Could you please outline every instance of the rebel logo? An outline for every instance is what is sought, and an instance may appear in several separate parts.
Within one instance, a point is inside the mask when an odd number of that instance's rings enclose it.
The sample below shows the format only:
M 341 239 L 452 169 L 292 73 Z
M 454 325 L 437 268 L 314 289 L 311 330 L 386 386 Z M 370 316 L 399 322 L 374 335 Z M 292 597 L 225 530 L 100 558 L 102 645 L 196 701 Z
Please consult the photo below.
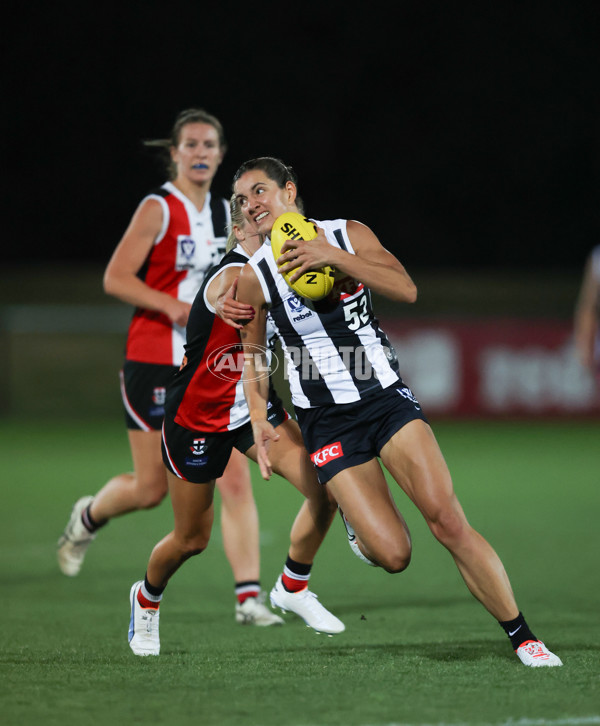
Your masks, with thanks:
M 340 441 L 331 444 L 326 446 L 311 454 L 311 459 L 314 464 L 319 467 L 323 466 L 329 462 L 344 455 Z

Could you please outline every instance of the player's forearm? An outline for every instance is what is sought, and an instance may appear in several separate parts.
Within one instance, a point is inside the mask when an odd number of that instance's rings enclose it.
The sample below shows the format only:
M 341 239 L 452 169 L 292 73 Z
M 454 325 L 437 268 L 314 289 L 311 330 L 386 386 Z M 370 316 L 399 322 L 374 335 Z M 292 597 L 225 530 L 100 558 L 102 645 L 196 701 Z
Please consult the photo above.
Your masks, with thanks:
M 267 359 L 263 347 L 244 344 L 244 360 L 243 383 L 244 393 L 250 413 L 251 421 L 254 422 L 267 419 L 268 396 L 269 392 L 268 378 L 269 372 Z
M 104 279 L 104 291 L 109 295 L 134 306 L 150 310 L 166 313 L 167 309 L 173 298 L 168 294 L 154 289 L 146 284 L 135 275 L 116 275 L 106 275 Z
M 267 419 L 268 391 L 268 386 L 262 385 L 262 381 L 256 379 L 257 373 L 255 366 L 252 364 L 246 364 L 244 368 L 244 376 L 243 383 L 244 393 L 249 410 L 251 421 L 254 423 L 258 421 Z
M 589 366 L 593 365 L 594 350 L 597 331 L 597 321 L 593 311 L 586 309 L 583 310 L 579 309 L 575 317 L 574 334 L 574 340 L 580 359 L 584 365 Z
M 412 303 L 417 300 L 417 290 L 416 286 L 402 265 L 396 261 L 395 265 L 389 265 L 371 261 L 361 256 L 351 254 L 341 250 L 336 250 L 336 253 L 332 259 L 332 263 L 335 268 L 360 282 L 373 291 L 394 301 Z

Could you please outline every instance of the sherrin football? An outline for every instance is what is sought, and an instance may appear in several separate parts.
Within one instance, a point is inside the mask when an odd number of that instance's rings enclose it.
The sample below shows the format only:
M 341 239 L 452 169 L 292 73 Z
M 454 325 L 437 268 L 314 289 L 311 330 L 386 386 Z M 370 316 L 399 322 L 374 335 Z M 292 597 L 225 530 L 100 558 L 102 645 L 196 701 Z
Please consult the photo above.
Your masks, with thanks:
M 309 219 L 298 213 L 289 212 L 281 215 L 276 219 L 271 231 L 271 249 L 276 262 L 282 253 L 281 248 L 286 240 L 310 240 L 317 236 L 316 226 Z M 325 267 L 307 272 L 292 284 L 288 280 L 296 272 L 296 269 L 282 275 L 292 290 L 302 297 L 314 300 L 321 300 L 331 292 L 334 282 L 334 271 L 329 265 Z

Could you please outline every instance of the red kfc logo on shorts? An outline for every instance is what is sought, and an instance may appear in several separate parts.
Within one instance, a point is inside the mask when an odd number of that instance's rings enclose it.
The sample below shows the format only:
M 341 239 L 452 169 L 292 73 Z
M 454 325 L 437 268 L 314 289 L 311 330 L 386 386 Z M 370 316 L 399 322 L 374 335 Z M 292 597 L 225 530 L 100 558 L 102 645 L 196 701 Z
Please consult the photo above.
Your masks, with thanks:
M 343 456 L 343 452 L 341 443 L 339 441 L 326 446 L 311 454 L 311 460 L 315 465 L 320 467 L 332 460 Z

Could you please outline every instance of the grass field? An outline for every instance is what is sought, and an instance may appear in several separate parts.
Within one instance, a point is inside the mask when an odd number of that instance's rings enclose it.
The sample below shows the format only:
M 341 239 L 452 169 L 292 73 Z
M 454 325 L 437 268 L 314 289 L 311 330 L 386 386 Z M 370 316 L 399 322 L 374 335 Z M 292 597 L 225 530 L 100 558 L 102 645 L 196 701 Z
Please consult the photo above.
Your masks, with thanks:
M 414 555 L 410 569 L 395 577 L 365 566 L 350 553 L 341 521 L 336 520 L 313 569 L 311 587 L 346 624 L 346 632 L 333 638 L 318 635 L 288 614 L 284 628 L 246 628 L 233 623 L 233 579 L 223 552 L 218 526 L 207 552 L 185 564 L 168 587 L 161 611 L 162 654 L 157 658 L 136 659 L 127 646 L 130 584 L 143 576 L 152 545 L 171 528 L 170 503 L 111 522 L 92 545 L 79 578 L 62 577 L 55 562 L 55 544 L 76 497 L 96 491 L 113 473 L 130 468 L 126 436 L 119 421 L 73 423 L 0 421 L 3 479 L 0 523 L 2 602 L 0 686 L 2 724 L 150 724 L 235 726 L 385 726 L 411 724 L 484 724 L 522 726 L 600 723 L 600 423 L 438 423 L 435 428 L 469 519 L 496 548 L 507 568 L 520 606 L 533 629 L 565 661 L 562 669 L 527 669 L 519 664 L 501 628 L 468 593 L 449 555 L 433 540 L 414 507 L 398 492 L 397 499 L 413 533 Z M 262 520 L 262 585 L 269 590 L 285 561 L 290 523 L 300 503 L 299 495 L 280 478 L 264 483 L 254 470 L 255 492 Z

